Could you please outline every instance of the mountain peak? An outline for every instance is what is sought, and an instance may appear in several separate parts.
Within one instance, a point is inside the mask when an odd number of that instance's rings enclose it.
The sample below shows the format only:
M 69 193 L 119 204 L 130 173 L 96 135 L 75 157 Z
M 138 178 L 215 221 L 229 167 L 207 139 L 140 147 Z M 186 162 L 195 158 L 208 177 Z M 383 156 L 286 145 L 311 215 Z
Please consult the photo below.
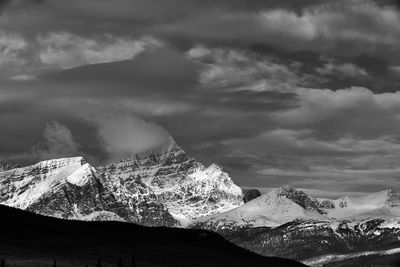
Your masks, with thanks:
M 294 200 L 299 197 L 305 198 L 309 196 L 302 191 L 296 189 L 288 185 L 287 185 L 277 188 L 274 189 L 267 194 L 274 195 L 281 197 L 284 197 L 289 199 Z
M 312 197 L 311 197 L 302 191 L 294 188 L 288 185 L 286 185 L 279 188 L 276 188 L 267 194 L 272 195 L 281 198 L 285 198 L 290 200 L 294 202 L 306 210 L 314 211 L 319 213 L 321 214 L 325 213 L 320 209 L 323 208 L 322 204 L 316 199 Z
M 223 172 L 222 166 L 221 168 L 219 165 L 218 165 L 214 163 L 210 165 L 206 170 L 206 172 L 210 174 L 219 173 Z
M 400 194 L 391 189 L 390 189 L 386 191 L 386 195 L 387 197 L 385 203 L 387 205 L 390 207 L 396 207 L 400 206 Z
M 93 168 L 81 157 L 72 157 L 70 158 L 64 158 L 42 161 L 36 164 L 30 166 L 19 168 L 9 170 L 5 172 L 0 172 L 0 193 L 1 197 L 0 202 L 4 204 L 21 208 L 26 208 L 38 200 L 47 193 L 57 191 L 59 187 L 69 181 L 71 184 L 80 185 L 85 184 L 88 177 L 90 168 Z M 88 174 L 83 178 L 80 176 L 84 173 Z M 14 188 L 10 185 L 16 184 L 19 185 Z
M 36 165 L 44 167 L 47 166 L 58 166 L 77 165 L 82 165 L 86 163 L 86 162 L 83 157 L 79 156 L 76 157 L 62 158 L 46 160 L 40 162 L 32 166 L 34 166 Z
M 277 188 L 276 187 L 277 192 L 281 193 L 282 194 L 290 194 L 301 193 L 305 194 L 305 193 L 292 187 L 288 185 L 284 185 L 284 186 Z

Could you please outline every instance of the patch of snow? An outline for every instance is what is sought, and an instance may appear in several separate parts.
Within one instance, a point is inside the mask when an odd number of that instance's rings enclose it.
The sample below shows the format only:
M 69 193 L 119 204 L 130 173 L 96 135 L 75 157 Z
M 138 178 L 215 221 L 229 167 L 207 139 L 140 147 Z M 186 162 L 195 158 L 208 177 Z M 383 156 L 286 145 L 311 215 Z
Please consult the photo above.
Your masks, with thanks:
M 116 214 L 112 212 L 106 211 L 97 211 L 85 216 L 79 216 L 75 219 L 81 220 L 88 221 L 118 221 L 125 222 L 125 220 Z
M 398 219 L 393 219 L 385 220 L 380 226 L 380 228 L 398 229 L 400 229 L 400 218 L 396 218 Z
M 326 217 L 314 211 L 306 210 L 292 200 L 284 196 L 280 195 L 280 189 L 276 189 L 234 209 L 217 215 L 204 217 L 195 221 L 194 224 L 202 222 L 211 223 L 221 221 L 232 223 L 236 226 L 269 227 L 275 227 L 298 219 L 322 221 L 329 221 Z
M 66 179 L 68 182 L 77 186 L 82 186 L 86 184 L 90 179 L 92 177 L 92 173 L 96 170 L 87 163 L 86 163 L 80 167 L 81 168 L 76 169 L 73 173 L 69 175 Z
M 361 197 L 342 197 L 336 200 L 331 201 L 334 205 L 334 209 L 324 209 L 326 212 L 328 217 L 341 220 L 346 219 L 348 220 L 357 219 L 357 220 L 371 218 L 385 218 L 396 217 L 400 216 L 400 208 L 395 206 L 389 206 L 388 202 L 390 199 L 391 190 L 387 190 L 380 192 Z
M 323 266 L 329 263 L 337 262 L 353 258 L 362 257 L 360 256 L 381 255 L 390 255 L 400 253 L 400 248 L 395 248 L 393 249 L 377 251 L 368 251 L 355 253 L 345 254 L 338 254 L 326 255 L 313 258 L 302 261 L 302 263 L 306 264 L 306 265 L 314 267 L 318 267 Z
M 71 158 L 66 158 L 43 161 L 31 166 L 13 169 L 12 170 L 0 173 L 0 189 L 3 195 L 7 193 L 8 197 L 2 204 L 23 209 L 26 209 L 29 205 L 37 200 L 44 194 L 56 191 L 65 182 L 65 178 L 72 174 L 84 164 L 84 161 L 82 157 L 75 157 Z M 13 186 L 9 186 L 11 182 Z

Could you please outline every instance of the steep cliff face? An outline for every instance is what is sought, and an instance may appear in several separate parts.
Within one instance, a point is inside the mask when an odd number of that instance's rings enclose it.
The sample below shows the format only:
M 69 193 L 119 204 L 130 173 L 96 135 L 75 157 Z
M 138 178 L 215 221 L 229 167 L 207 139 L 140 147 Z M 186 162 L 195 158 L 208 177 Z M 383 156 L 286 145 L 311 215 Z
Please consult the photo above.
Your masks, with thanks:
M 189 222 L 196 218 L 229 210 L 241 205 L 243 196 L 240 188 L 234 184 L 228 174 L 216 165 L 212 165 L 207 168 L 188 156 L 173 140 L 170 146 L 162 151 L 147 153 L 133 156 L 113 164 L 97 168 L 90 165 L 81 157 L 59 159 L 44 161 L 34 165 L 0 172 L 0 204 L 11 206 L 32 211 L 40 214 L 70 219 L 105 220 L 122 220 L 147 225 L 184 226 Z
M 107 166 L 100 169 L 112 177 L 119 177 L 123 184 L 129 185 L 134 180 L 139 180 L 151 188 L 157 197 L 168 209 L 171 214 L 178 220 L 182 226 L 197 218 L 230 210 L 243 204 L 243 197 L 242 190 L 237 186 L 233 182 L 229 175 L 216 165 L 214 164 L 207 168 L 187 155 L 173 140 L 166 151 L 158 152 L 154 152 L 142 155 L 137 155 Z
M 162 204 L 158 202 L 151 190 L 141 183 L 135 183 L 131 188 L 131 192 L 147 191 L 147 195 L 139 195 L 129 202 L 119 197 L 109 183 L 109 177 L 102 173 L 97 172 L 95 168 L 91 166 L 80 157 L 44 161 L 28 167 L 14 169 L 0 173 L 0 203 L 6 205 L 28 210 L 39 214 L 69 219 L 96 219 L 111 220 L 115 219 L 149 225 L 162 225 L 173 226 L 175 221 Z

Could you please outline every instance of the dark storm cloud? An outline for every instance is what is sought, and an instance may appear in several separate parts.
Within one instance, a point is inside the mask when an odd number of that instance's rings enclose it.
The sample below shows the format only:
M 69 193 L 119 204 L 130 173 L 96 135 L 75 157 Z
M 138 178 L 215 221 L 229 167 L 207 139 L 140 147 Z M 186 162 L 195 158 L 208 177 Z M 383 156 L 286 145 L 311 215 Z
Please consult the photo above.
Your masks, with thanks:
M 52 93 L 59 95 L 75 95 L 78 100 L 95 97 L 103 106 L 117 105 L 119 109 L 137 113 L 144 117 L 151 118 L 167 128 L 171 134 L 185 146 L 198 142 L 215 141 L 257 134 L 261 127 L 253 122 L 261 121 L 263 130 L 268 119 L 264 112 L 283 110 L 296 106 L 295 94 L 287 92 L 260 92 L 240 91 L 227 93 L 215 88 L 204 88 L 198 83 L 199 74 L 205 67 L 198 63 L 188 59 L 165 47 L 156 51 L 142 54 L 132 61 L 94 65 L 77 68 L 46 75 L 41 77 L 46 87 L 52 88 Z
M 43 75 L 42 78 L 46 81 L 59 83 L 68 82 L 89 83 L 93 82 L 102 83 L 114 83 L 123 85 L 115 88 L 115 90 L 123 90 L 126 92 L 118 92 L 117 96 L 124 93 L 128 94 L 131 92 L 134 94 L 140 91 L 145 94 L 158 91 L 171 93 L 171 91 L 183 91 L 194 86 L 197 82 L 198 71 L 200 68 L 199 64 L 187 60 L 175 51 L 167 48 L 162 48 L 155 51 L 141 54 L 134 60 L 130 60 L 106 64 L 99 64 L 86 66 Z M 106 97 L 115 93 L 108 89 L 103 89 L 104 93 L 106 93 Z M 103 94 L 102 90 L 98 89 L 97 94 Z M 77 87 L 76 90 L 82 90 Z
M 392 182 L 400 159 L 398 135 L 400 97 L 397 92 L 400 85 L 400 14 L 395 1 L 384 0 L 294 1 L 230 0 L 217 1 L 173 0 L 166 2 L 151 0 L 92 0 L 52 1 L 0 1 L 0 125 L 6 125 L 0 133 L 0 161 L 7 159 L 21 162 L 31 162 L 43 158 L 82 154 L 96 164 L 161 145 L 169 139 L 162 126 L 191 154 L 206 164 L 214 162 L 222 164 L 240 185 L 274 186 L 289 183 L 297 186 L 314 188 L 317 182 L 323 190 L 333 188 L 336 182 L 338 190 L 366 190 Z
M 384 56 L 391 59 L 397 50 L 395 43 L 399 41 L 398 23 L 399 24 L 398 12 L 394 10 L 391 3 L 360 0 L 322 1 L 193 1 L 174 0 L 164 4 L 154 0 L 150 1 L 146 0 L 129 1 L 123 0 L 109 1 L 78 0 L 65 2 L 66 1 L 46 1 L 35 9 L 30 5 L 25 12 L 19 11 L 25 9 L 15 7 L 10 13 L 9 18 L 2 19 L 2 28 L 23 31 L 27 29 L 26 35 L 31 35 L 35 32 L 66 30 L 72 32 L 90 36 L 94 34 L 111 32 L 117 35 L 129 35 L 134 36 L 153 35 L 185 48 L 197 43 L 206 43 L 212 45 L 224 45 L 248 47 L 258 43 L 271 47 L 278 47 L 291 51 L 309 50 L 349 56 L 360 53 L 370 53 Z M 13 15 L 18 19 L 16 24 L 8 23 Z M 21 4 L 26 1 L 16 1 Z
M 4 9 L 8 6 L 11 1 L 12 0 L 0 0 L 0 14 L 2 13 Z

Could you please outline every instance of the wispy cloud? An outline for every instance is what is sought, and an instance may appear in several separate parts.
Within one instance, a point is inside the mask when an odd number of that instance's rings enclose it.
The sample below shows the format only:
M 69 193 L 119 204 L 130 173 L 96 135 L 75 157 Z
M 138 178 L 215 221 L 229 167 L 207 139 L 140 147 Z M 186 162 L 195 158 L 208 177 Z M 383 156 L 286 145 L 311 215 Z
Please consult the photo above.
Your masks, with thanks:
M 33 154 L 41 160 L 45 160 L 50 159 L 63 157 L 80 156 L 82 152 L 80 152 L 80 146 L 74 139 L 70 130 L 66 126 L 62 125 L 55 121 L 54 121 L 47 124 L 43 133 L 43 140 L 39 143 L 33 147 Z
M 151 49 L 161 45 L 159 41 L 149 37 L 142 38 L 138 40 L 134 40 L 130 38 L 116 37 L 108 34 L 100 37 L 91 39 L 66 32 L 60 32 L 58 33 L 51 33 L 45 36 L 40 36 L 36 39 L 40 47 L 39 56 L 41 63 L 45 65 L 52 65 L 61 68 L 70 68 L 89 64 L 106 63 L 133 59 L 137 55 L 143 52 L 147 49 Z

